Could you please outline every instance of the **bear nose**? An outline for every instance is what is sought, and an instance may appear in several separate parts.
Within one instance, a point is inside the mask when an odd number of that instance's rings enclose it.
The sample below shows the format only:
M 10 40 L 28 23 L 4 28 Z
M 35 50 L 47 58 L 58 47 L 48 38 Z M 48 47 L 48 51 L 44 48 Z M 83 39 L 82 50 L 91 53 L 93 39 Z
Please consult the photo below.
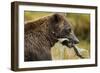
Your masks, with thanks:
M 76 37 L 74 33 L 70 34 L 71 39 L 70 37 L 69 39 L 74 43 L 72 44 L 78 44 L 79 42 L 78 38 Z
M 79 42 L 78 38 L 74 35 L 74 38 L 72 40 L 74 44 L 78 44 Z
M 79 42 L 80 41 L 76 38 L 74 41 L 74 44 L 78 44 Z

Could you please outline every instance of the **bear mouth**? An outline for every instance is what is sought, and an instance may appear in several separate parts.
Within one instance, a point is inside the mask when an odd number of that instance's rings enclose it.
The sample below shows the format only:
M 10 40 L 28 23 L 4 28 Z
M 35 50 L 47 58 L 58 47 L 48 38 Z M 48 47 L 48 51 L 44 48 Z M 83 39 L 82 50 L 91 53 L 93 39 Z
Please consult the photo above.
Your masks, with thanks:
M 69 48 L 71 48 L 76 44 L 74 43 L 67 38 L 61 38 L 57 40 L 61 42 L 61 43 Z

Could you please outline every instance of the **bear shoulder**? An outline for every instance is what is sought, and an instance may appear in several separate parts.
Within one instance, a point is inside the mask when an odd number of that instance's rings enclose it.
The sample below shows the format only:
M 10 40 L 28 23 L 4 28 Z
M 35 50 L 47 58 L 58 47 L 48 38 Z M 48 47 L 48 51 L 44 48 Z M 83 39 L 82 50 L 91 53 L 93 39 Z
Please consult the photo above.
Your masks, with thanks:
M 43 24 L 49 20 L 51 16 L 50 14 L 49 16 L 47 16 L 40 18 L 36 20 L 34 20 L 26 21 L 24 24 L 24 28 L 25 32 L 32 29 L 33 30 L 37 28 L 39 26 Z

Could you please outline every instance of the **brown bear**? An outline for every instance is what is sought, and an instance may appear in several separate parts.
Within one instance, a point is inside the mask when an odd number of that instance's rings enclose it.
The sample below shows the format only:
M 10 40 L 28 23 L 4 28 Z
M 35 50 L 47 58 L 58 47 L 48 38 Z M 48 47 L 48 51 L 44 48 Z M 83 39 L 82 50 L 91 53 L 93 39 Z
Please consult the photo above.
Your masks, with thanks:
M 51 54 L 50 50 L 51 52 L 51 48 L 58 40 L 59 39 L 67 38 L 68 39 L 70 44 L 69 45 L 67 41 L 67 45 L 68 47 L 72 47 L 72 44 L 77 44 L 79 42 L 75 35 L 74 34 L 71 27 L 69 22 L 63 14 L 59 13 L 54 13 L 54 14 L 41 18 L 35 21 L 26 22 L 24 26 L 24 61 L 37 61 L 48 60 L 52 60 Z

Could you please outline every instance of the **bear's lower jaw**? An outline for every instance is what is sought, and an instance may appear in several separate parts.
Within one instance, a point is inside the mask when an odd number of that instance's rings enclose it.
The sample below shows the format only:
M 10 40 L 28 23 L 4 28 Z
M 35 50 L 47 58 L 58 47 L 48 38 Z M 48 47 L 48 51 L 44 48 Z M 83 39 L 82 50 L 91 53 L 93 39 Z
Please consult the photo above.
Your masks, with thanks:
M 71 41 L 67 38 L 59 38 L 58 41 L 62 44 L 70 48 L 72 48 L 74 44 L 75 43 L 69 42 Z

